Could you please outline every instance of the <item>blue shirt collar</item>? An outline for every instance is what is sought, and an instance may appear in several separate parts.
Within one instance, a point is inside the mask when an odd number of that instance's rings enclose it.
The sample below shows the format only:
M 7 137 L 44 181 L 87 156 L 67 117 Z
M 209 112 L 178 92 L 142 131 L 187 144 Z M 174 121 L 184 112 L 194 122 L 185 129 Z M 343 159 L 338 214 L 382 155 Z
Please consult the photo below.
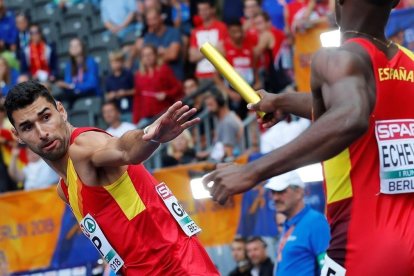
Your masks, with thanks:
M 284 226 L 285 233 L 291 226 L 298 224 L 299 222 L 306 214 L 310 209 L 310 207 L 306 205 L 305 206 L 299 213 L 298 213 L 290 219 L 285 221 Z

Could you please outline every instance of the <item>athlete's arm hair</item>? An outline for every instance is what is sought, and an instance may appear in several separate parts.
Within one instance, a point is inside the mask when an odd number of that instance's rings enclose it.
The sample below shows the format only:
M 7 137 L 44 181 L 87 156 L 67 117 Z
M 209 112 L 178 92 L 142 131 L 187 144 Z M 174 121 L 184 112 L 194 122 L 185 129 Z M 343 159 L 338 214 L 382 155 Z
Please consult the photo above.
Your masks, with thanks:
M 325 109 L 315 123 L 290 143 L 249 164 L 247 169 L 253 173 L 254 183 L 258 183 L 275 175 L 290 171 L 299 167 L 329 159 L 338 154 L 358 138 L 365 133 L 368 127 L 370 114 L 375 102 L 375 93 L 369 83 L 373 77 L 372 70 L 369 60 L 356 53 L 356 49 L 351 50 L 339 49 L 322 49 L 315 55 L 312 65 L 312 88 L 314 95 L 314 99 L 320 97 Z M 358 46 L 359 53 L 363 50 Z

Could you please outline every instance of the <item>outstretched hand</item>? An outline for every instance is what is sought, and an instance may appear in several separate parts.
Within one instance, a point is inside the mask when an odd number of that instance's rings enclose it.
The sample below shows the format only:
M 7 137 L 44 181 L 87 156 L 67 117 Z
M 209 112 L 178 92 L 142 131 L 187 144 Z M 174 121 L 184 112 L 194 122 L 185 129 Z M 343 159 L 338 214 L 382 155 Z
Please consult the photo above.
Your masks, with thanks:
M 255 104 L 250 103 L 247 107 L 249 110 L 256 111 L 261 111 L 265 113 L 266 115 L 262 118 L 258 118 L 258 123 L 262 125 L 265 128 L 269 128 L 275 125 L 279 121 L 277 118 L 276 113 L 279 109 L 277 106 L 278 99 L 278 95 L 269 93 L 264 90 L 259 90 L 257 92 L 261 99 L 260 101 Z
M 224 204 L 230 196 L 244 192 L 250 189 L 256 185 L 254 174 L 251 170 L 247 170 L 245 165 L 226 164 L 226 165 L 219 166 L 216 170 L 207 175 L 203 179 L 203 183 L 207 190 L 209 190 L 211 195 L 215 201 L 219 202 L 220 204 Z
M 143 135 L 142 139 L 145 141 L 149 141 L 151 140 L 156 141 L 162 143 L 168 142 L 172 140 L 182 133 L 186 129 L 192 127 L 200 122 L 200 118 L 189 119 L 198 111 L 194 108 L 190 109 L 188 105 L 183 105 L 181 101 L 175 103 L 160 117 L 152 124 L 149 127 L 147 133 Z

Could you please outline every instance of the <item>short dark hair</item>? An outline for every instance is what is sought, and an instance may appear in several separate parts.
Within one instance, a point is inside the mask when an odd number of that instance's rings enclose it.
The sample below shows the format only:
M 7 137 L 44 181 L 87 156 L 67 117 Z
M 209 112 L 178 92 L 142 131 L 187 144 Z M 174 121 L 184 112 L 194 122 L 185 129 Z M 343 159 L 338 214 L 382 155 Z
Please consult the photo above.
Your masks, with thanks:
M 246 243 L 246 239 L 244 237 L 240 236 L 236 236 L 233 240 L 233 242 L 238 242 L 246 244 L 244 243 Z
M 256 242 L 260 242 L 263 246 L 265 248 L 267 247 L 267 243 L 259 236 L 251 236 L 253 237 L 249 237 L 246 243 L 248 244 L 249 243 Z
M 211 7 L 214 7 L 214 4 L 212 0 L 199 0 L 197 3 L 197 5 L 203 4 L 207 4 Z
M 233 19 L 229 19 L 226 23 L 227 27 L 235 26 L 242 27 L 242 25 L 240 19 L 236 18 L 231 18 Z
M 14 125 L 14 121 L 12 117 L 12 113 L 17 110 L 27 107 L 35 101 L 40 97 L 45 98 L 48 102 L 52 103 L 55 108 L 58 108 L 54 98 L 51 95 L 46 87 L 39 83 L 32 80 L 15 85 L 8 93 L 5 102 L 5 108 L 10 122 Z
M 107 105 L 111 105 L 119 112 L 121 112 L 121 110 L 119 106 L 117 101 L 115 100 L 109 100 L 105 102 L 104 103 L 102 106 L 102 108 Z
M 263 17 L 266 22 L 272 21 L 271 20 L 271 19 L 268 13 L 263 11 L 260 11 L 255 17 L 255 18 L 258 17 Z

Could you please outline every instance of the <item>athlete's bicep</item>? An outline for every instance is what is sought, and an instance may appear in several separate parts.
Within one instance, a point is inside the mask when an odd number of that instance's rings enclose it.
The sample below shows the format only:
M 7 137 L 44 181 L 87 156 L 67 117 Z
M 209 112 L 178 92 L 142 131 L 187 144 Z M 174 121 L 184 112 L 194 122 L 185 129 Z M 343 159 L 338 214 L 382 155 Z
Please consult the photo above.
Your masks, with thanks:
M 75 160 L 79 163 L 89 164 L 95 168 L 115 165 L 120 166 L 127 164 L 125 159 L 124 152 L 119 146 L 118 143 L 119 138 L 109 136 L 108 134 L 99 132 L 87 132 L 80 135 L 71 146 L 69 153 L 70 153 L 71 159 Z

